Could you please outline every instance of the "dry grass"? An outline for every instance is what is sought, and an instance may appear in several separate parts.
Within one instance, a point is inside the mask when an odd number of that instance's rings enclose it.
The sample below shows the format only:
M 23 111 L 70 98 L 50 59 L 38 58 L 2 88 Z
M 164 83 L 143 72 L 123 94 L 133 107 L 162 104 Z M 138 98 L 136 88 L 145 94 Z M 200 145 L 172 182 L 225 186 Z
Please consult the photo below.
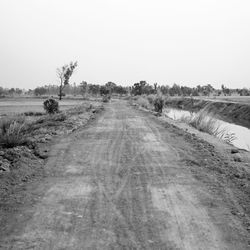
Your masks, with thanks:
M 136 102 L 142 107 L 143 107 L 147 109 L 151 108 L 150 107 L 150 104 L 147 98 L 143 97 L 144 96 L 139 96 Z
M 0 146 L 9 148 L 25 144 L 27 141 L 26 133 L 28 128 L 29 128 L 29 124 L 28 123 L 23 116 L 15 116 L 17 117 L 5 118 L 1 119 L 0 122 Z
M 207 112 L 206 108 L 196 113 L 191 113 L 191 116 L 183 116 L 178 120 L 184 122 L 199 130 L 200 131 L 213 135 L 221 139 L 230 144 L 232 144 L 232 143 L 236 138 L 234 133 L 229 133 L 226 129 L 221 127 L 213 112 Z

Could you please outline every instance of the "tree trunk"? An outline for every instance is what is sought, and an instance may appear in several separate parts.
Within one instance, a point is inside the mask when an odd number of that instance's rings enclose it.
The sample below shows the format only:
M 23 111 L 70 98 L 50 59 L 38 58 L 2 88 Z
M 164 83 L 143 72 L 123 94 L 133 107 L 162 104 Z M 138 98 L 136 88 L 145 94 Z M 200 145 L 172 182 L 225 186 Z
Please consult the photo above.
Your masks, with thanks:
M 62 100 L 62 93 L 63 89 L 62 80 L 59 88 L 59 100 Z
M 62 98 L 62 87 L 60 85 L 59 90 L 59 100 L 63 99 Z

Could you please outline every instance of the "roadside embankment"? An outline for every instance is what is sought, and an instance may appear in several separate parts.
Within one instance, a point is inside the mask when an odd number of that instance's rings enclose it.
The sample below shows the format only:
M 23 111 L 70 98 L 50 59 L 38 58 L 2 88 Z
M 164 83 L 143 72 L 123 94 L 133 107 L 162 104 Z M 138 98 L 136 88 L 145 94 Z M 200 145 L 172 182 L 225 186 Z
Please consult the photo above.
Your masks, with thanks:
M 189 98 L 170 98 L 164 101 L 166 106 L 195 112 L 197 112 L 202 109 L 207 108 L 205 109 L 209 112 L 213 112 L 218 118 L 227 122 L 235 123 L 235 124 L 243 126 L 250 128 L 250 105 L 246 104 L 230 102 L 226 102 L 214 101 L 205 100 Z
M 38 117 L 30 116 L 22 116 L 6 117 L 0 121 L 0 130 L 1 134 L 0 143 L 0 195 L 2 204 L 4 204 L 3 200 L 9 199 L 9 194 L 15 194 L 15 190 L 20 188 L 26 182 L 35 178 L 40 178 L 45 174 L 43 168 L 44 162 L 48 157 L 50 150 L 50 146 L 57 137 L 67 135 L 84 126 L 91 120 L 95 118 L 103 109 L 103 104 L 96 102 L 87 102 L 66 111 L 51 115 L 43 115 Z
M 186 142 L 190 143 L 190 148 L 196 148 L 196 154 L 193 161 L 189 161 L 189 164 L 200 166 L 200 171 L 198 174 L 202 175 L 208 171 L 210 178 L 219 179 L 220 184 L 226 190 L 229 197 L 235 197 L 231 209 L 231 213 L 241 219 L 249 232 L 250 230 L 250 219 L 249 221 L 250 211 L 249 201 L 250 189 L 249 183 L 250 177 L 250 154 L 248 151 L 235 148 L 234 146 L 224 142 L 215 137 L 210 135 L 211 134 L 204 133 L 188 125 L 188 124 L 171 119 L 165 116 L 161 116 L 155 112 L 138 104 L 139 103 L 135 102 L 130 104 L 141 111 L 141 112 L 153 114 L 152 118 L 153 120 L 159 119 L 166 128 L 166 134 L 169 130 L 174 131 L 174 135 L 183 139 L 183 143 Z M 159 116 L 158 118 L 153 118 L 155 116 Z M 189 154 L 187 155 L 190 157 L 193 155 Z M 202 155 L 201 157 L 197 156 L 200 154 Z

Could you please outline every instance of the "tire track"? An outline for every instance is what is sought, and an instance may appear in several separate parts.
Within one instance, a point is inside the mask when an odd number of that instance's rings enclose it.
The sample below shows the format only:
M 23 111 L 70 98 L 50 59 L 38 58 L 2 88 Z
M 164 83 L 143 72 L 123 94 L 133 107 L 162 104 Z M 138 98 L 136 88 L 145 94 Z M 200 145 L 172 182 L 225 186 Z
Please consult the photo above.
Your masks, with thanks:
M 223 220 L 224 228 L 218 226 L 223 223 L 219 215 L 225 216 L 221 207 L 210 207 L 204 204 L 204 199 L 208 205 L 210 200 L 215 200 L 210 191 L 198 181 L 194 179 L 191 172 L 183 162 L 183 148 L 187 147 L 182 138 L 178 138 L 160 124 L 128 106 L 125 102 L 116 101 L 106 106 L 106 110 L 102 117 L 92 126 L 71 137 L 64 140 L 64 144 L 57 146 L 53 153 L 54 157 L 49 160 L 48 169 L 54 165 L 56 169 L 51 177 L 48 190 L 37 205 L 23 232 L 19 232 L 18 236 L 9 238 L 8 249 L 103 249 L 150 249 L 161 250 L 170 249 L 174 250 L 185 249 L 236 249 L 229 241 L 232 236 L 225 228 L 231 226 L 231 219 Z M 237 249 L 246 249 L 242 243 Z M 211 217 L 211 211 L 218 216 Z

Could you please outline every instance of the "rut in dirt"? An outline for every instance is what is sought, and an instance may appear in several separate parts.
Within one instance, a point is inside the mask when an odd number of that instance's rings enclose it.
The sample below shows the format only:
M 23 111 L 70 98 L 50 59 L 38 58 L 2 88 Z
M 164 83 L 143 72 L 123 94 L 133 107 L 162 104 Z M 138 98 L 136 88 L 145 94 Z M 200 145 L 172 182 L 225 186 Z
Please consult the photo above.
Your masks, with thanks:
M 232 219 L 227 208 L 217 193 L 211 190 L 193 175 L 188 162 L 194 161 L 196 152 L 183 139 L 165 128 L 153 118 L 133 109 L 124 102 L 115 101 L 107 105 L 106 111 L 95 123 L 65 139 L 52 150 L 51 155 L 46 167 L 51 176 L 46 180 L 46 184 L 39 188 L 44 190 L 44 194 L 34 207 L 30 209 L 29 215 L 21 228 L 3 240 L 0 246 L 6 249 L 191 249 L 247 249 L 240 223 Z

